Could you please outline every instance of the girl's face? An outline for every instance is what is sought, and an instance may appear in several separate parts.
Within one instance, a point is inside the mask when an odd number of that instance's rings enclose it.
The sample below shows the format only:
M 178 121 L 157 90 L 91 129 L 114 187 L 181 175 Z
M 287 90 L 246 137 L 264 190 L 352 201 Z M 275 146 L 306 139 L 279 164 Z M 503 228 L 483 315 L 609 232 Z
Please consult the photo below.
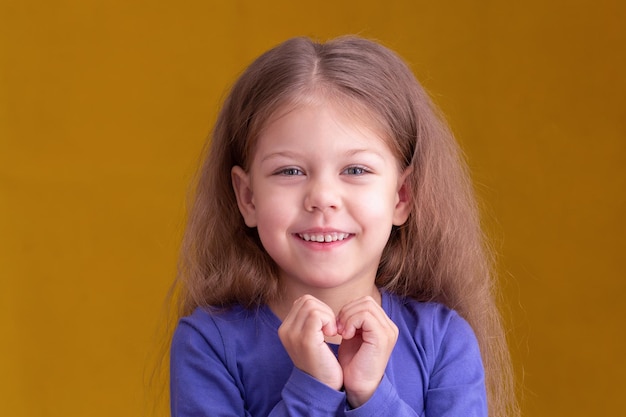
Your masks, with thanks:
M 327 101 L 319 100 L 312 104 L 301 105 L 277 118 L 273 118 L 259 136 L 249 171 L 236 167 L 232 169 L 233 182 L 240 210 L 248 227 L 256 227 L 264 248 L 279 266 L 281 283 L 293 292 L 314 294 L 323 289 L 341 289 L 351 292 L 371 290 L 382 253 L 390 234 L 393 225 L 402 225 L 409 215 L 408 196 L 404 184 L 405 176 L 399 171 L 398 162 L 385 142 L 373 129 L 358 125 Z

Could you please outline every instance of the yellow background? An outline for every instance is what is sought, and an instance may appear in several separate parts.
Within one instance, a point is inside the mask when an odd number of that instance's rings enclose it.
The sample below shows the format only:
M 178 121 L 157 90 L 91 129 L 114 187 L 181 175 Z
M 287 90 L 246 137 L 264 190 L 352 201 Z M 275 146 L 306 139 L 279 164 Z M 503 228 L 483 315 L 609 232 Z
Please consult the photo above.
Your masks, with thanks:
M 188 184 L 223 94 L 239 72 L 259 53 L 293 35 L 310 35 L 323 39 L 350 32 L 379 39 L 405 57 L 447 116 L 469 158 L 488 229 L 497 249 L 515 367 L 524 387 L 519 391 L 525 416 L 621 415 L 626 387 L 625 227 L 626 155 L 626 3 L 617 0 L 587 1 L 327 1 L 307 2 L 279 1 L 1 0 L 0 13 L 0 414 L 8 416 L 133 416 L 154 414 L 144 384 L 158 340 L 163 301 L 174 274 Z

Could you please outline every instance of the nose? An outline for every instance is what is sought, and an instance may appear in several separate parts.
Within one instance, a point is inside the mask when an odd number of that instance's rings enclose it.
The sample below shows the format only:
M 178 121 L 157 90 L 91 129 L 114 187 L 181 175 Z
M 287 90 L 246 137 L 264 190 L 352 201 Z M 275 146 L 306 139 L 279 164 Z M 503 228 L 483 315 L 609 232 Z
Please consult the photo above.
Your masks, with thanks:
M 340 189 L 336 182 L 329 178 L 310 178 L 308 181 L 304 203 L 305 210 L 309 212 L 313 212 L 317 210 L 323 212 L 330 210 L 335 210 L 341 207 Z

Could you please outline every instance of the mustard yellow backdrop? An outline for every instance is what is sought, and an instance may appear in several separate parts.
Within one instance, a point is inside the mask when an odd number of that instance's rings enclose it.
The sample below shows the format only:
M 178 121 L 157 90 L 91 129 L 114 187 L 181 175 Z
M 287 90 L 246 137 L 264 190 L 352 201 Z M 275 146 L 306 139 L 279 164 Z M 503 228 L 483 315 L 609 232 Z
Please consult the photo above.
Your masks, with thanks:
M 537 417 L 621 415 L 626 377 L 625 225 L 626 163 L 626 3 L 616 0 L 507 2 L 379 0 L 298 2 L 288 1 L 1 0 L 0 13 L 0 414 L 13 417 L 131 416 L 165 414 L 144 388 L 158 340 L 163 301 L 174 274 L 187 188 L 221 99 L 236 75 L 258 54 L 290 36 L 308 35 L 323 39 L 351 32 L 380 40 L 403 55 L 448 117 L 469 158 L 488 229 L 497 250 L 513 357 L 522 386 L 520 393 L 524 415 Z

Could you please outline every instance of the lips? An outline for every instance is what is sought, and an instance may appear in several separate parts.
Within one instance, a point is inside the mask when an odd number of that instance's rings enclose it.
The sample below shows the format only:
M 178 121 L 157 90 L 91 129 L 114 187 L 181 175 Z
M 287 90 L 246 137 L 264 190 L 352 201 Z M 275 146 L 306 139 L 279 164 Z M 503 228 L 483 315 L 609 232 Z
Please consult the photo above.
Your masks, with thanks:
M 349 237 L 352 234 L 341 232 L 311 233 L 298 233 L 297 235 L 302 239 L 306 241 L 316 242 L 323 243 L 328 243 L 337 241 L 341 241 Z

